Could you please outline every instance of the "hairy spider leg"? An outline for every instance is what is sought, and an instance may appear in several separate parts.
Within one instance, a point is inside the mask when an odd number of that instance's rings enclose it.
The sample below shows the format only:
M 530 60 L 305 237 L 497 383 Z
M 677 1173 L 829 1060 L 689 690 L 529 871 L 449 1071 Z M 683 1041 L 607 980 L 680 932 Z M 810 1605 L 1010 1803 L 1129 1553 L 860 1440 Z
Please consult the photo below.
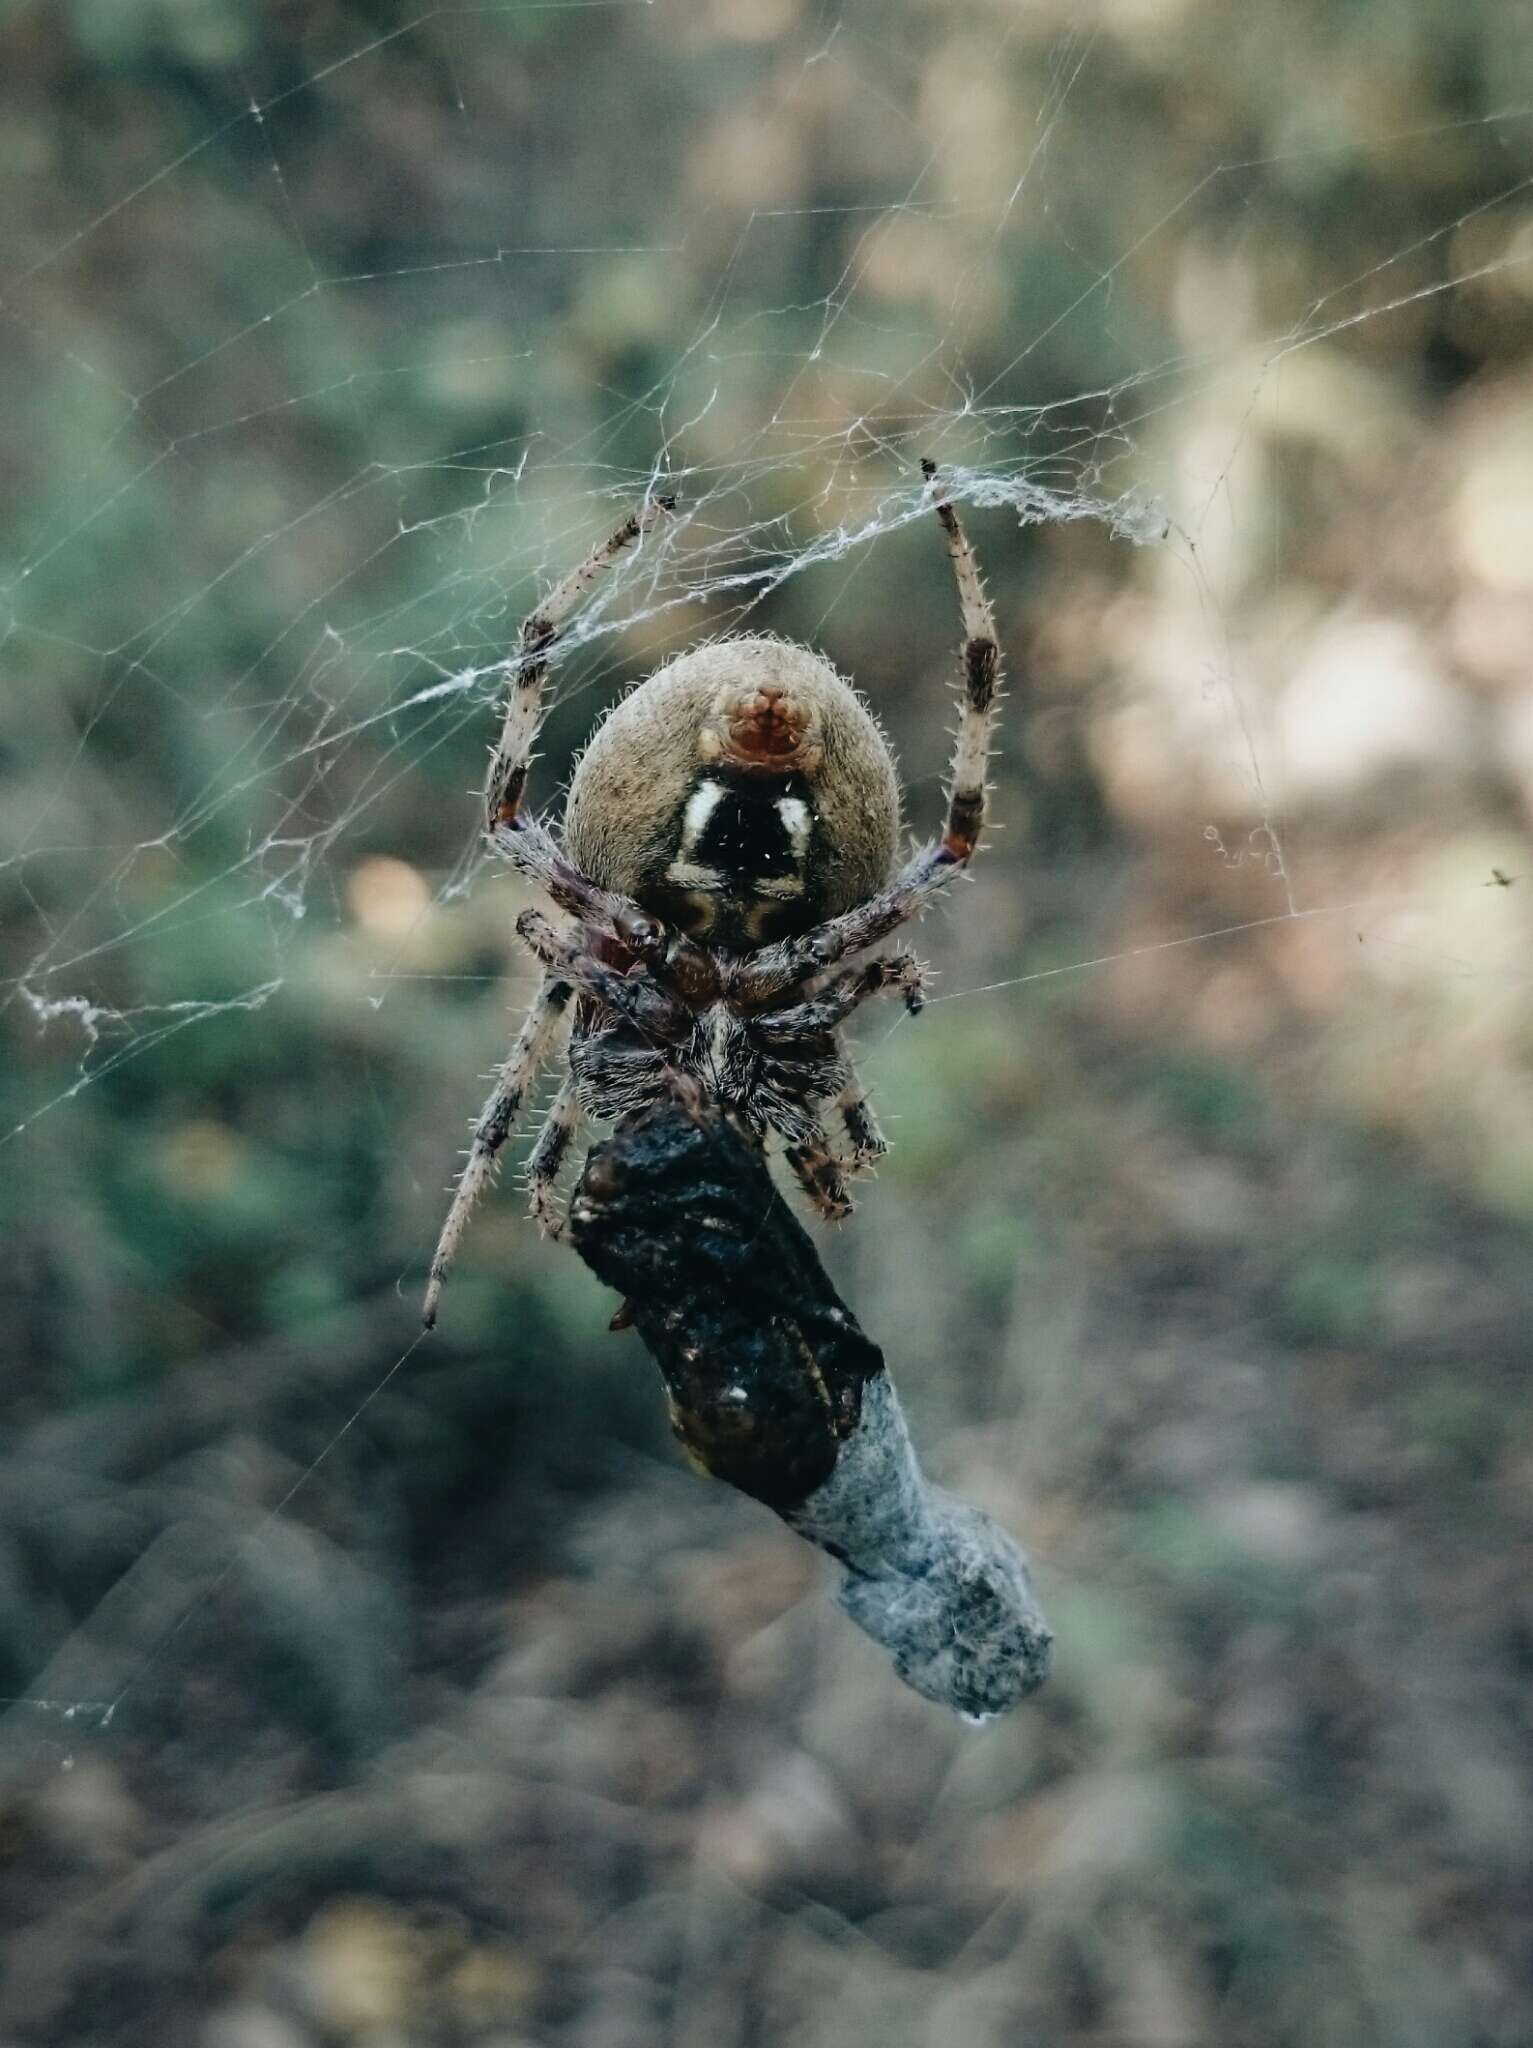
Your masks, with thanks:
M 958 861 L 966 863 L 975 851 L 985 819 L 987 792 L 985 778 L 998 693 L 1000 656 L 992 611 L 983 588 L 978 567 L 953 505 L 939 495 L 935 508 L 945 534 L 957 584 L 963 628 L 964 696 L 951 770 L 947 822 L 941 846 Z M 923 460 L 922 471 L 931 484 L 937 476 L 936 464 Z
M 897 989 L 902 991 L 907 1006 L 913 1013 L 921 1008 L 926 976 L 922 964 L 907 950 L 842 969 L 813 994 L 807 994 L 785 1007 L 752 1015 L 750 1022 L 753 1035 L 770 1041 L 799 1039 L 835 1030 L 860 1004 L 873 995 Z
M 501 733 L 492 755 L 485 796 L 485 826 L 492 845 L 514 868 L 588 928 L 618 941 L 656 971 L 681 987 L 717 982 L 699 950 L 674 935 L 625 895 L 601 889 L 569 861 L 548 829 L 522 808 L 535 739 L 542 722 L 544 687 L 561 625 L 609 566 L 675 505 L 673 496 L 650 497 L 546 595 L 520 626 L 518 656 L 506 666 L 508 689 Z M 547 974 L 482 1114 L 432 1261 L 422 1318 L 429 1329 L 435 1323 L 442 1286 L 473 1208 L 494 1170 L 497 1155 L 519 1116 L 531 1084 L 551 1053 L 573 986 L 592 988 L 593 975 L 603 978 L 602 998 L 628 1016 L 646 999 L 623 1000 L 624 978 L 605 968 L 575 941 L 562 942 L 540 918 L 536 924 L 545 961 L 568 954 L 572 975 Z M 574 1126 L 575 1097 L 561 1087 L 529 1168 L 557 1167 Z M 532 1170 L 533 1207 L 546 1229 L 549 1202 L 539 1170 Z M 670 1001 L 652 982 L 646 988 L 650 1019 Z
M 529 1209 L 544 1235 L 557 1239 L 562 1233 L 562 1223 L 554 1193 L 559 1174 L 580 1119 L 580 1107 L 577 1089 L 572 1075 L 566 1075 L 546 1116 L 528 1162 Z
M 498 825 L 488 833 L 492 847 L 522 876 L 585 925 L 616 939 L 688 1002 L 703 1003 L 716 999 L 721 979 L 705 948 L 673 931 L 627 895 L 604 888 L 589 879 L 563 852 L 553 834 L 532 813 L 524 812 L 508 824 Z
M 841 1221 L 851 1214 L 853 1205 L 847 1190 L 844 1165 L 835 1156 L 823 1127 L 816 1123 L 814 1132 L 807 1142 L 787 1146 L 785 1155 L 789 1165 L 804 1191 L 823 1217 L 832 1221 Z
M 850 1078 L 831 1105 L 841 1121 L 850 1149 L 848 1165 L 853 1172 L 867 1168 L 887 1154 L 889 1148 L 870 1098 L 854 1066 Z
M 485 793 L 485 830 L 513 824 L 519 816 L 532 758 L 531 751 L 543 719 L 545 684 L 559 631 L 566 619 L 618 557 L 674 507 L 674 496 L 650 497 L 576 567 L 559 580 L 520 625 L 518 654 L 506 666 L 508 688 L 501 733 L 492 755 Z
M 693 1012 L 642 969 L 625 975 L 595 957 L 586 947 L 581 928 L 562 933 L 536 910 L 522 911 L 516 922 L 517 933 L 551 973 L 575 986 L 624 1019 L 653 1044 L 662 1045 L 689 1036 L 693 1025 Z
M 433 1257 L 423 1309 L 424 1327 L 434 1327 L 443 1284 L 472 1210 L 494 1170 L 497 1154 L 517 1121 L 536 1075 L 550 1057 L 562 1026 L 572 990 L 569 983 L 549 974 L 540 986 L 524 1018 L 519 1035 L 498 1074 L 492 1092 L 482 1112 Z
M 849 1212 L 851 1205 L 844 1178 L 869 1166 L 889 1150 L 868 1097 L 839 1035 L 839 1026 L 867 997 L 898 988 L 912 1014 L 921 1007 L 926 972 L 914 955 L 905 951 L 854 965 L 833 976 L 817 992 L 783 1008 L 752 1017 L 751 1028 L 756 1037 L 787 1044 L 829 1033 L 849 1078 L 831 1101 L 851 1149 L 845 1157 L 835 1155 L 828 1141 L 788 1148 L 789 1161 L 802 1186 L 822 1213 L 836 1219 Z
M 947 822 L 942 837 L 914 853 L 890 883 L 860 904 L 808 932 L 758 949 L 744 957 L 735 971 L 734 984 L 746 1001 L 765 1001 L 792 988 L 814 973 L 878 942 L 919 913 L 973 858 L 985 820 L 987 799 L 985 777 L 999 682 L 999 653 L 991 609 L 983 591 L 975 559 L 952 504 L 939 496 L 935 507 L 945 534 L 957 582 L 964 633 L 964 698 L 949 777 Z M 923 460 L 922 469 L 929 482 L 936 480 L 936 465 Z
M 801 935 L 773 943 L 742 957 L 733 967 L 731 985 L 741 1002 L 760 1003 L 791 991 L 821 971 L 882 940 L 916 915 L 963 870 L 963 864 L 938 841 L 917 851 L 887 886 L 842 914 Z

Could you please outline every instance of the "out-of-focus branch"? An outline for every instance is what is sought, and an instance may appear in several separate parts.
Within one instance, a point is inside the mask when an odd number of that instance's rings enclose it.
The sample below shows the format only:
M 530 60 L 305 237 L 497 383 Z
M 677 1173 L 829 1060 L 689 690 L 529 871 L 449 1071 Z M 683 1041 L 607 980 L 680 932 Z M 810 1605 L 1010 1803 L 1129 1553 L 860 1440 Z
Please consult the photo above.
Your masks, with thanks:
M 837 1598 L 852 1620 L 890 1652 L 899 1675 L 919 1693 L 975 1721 L 1001 1714 L 1037 1687 L 1048 1673 L 1052 1638 L 1033 1595 L 1026 1559 L 1012 1538 L 978 1510 L 929 1485 L 919 1467 L 881 1354 L 836 1294 L 809 1238 L 775 1190 L 761 1156 L 709 1104 L 680 1102 L 623 1123 L 611 1139 L 593 1148 L 571 1204 L 570 1237 L 589 1267 L 626 1297 L 627 1313 L 661 1369 L 677 1436 L 698 1468 L 758 1498 L 846 1568 Z

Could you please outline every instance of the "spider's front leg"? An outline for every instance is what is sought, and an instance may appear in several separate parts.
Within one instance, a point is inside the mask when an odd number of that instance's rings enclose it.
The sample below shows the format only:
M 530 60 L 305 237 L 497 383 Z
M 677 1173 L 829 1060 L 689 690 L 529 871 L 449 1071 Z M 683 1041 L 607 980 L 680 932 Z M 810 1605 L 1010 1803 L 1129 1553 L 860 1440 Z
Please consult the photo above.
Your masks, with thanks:
M 690 1035 L 695 1015 L 688 1005 L 659 982 L 642 964 L 626 974 L 605 962 L 588 946 L 586 932 L 578 925 L 572 932 L 559 932 L 538 910 L 524 910 L 516 920 L 517 933 L 551 973 L 576 987 L 631 1024 L 645 1039 L 658 1043 L 674 1043 Z
M 993 617 L 972 552 L 954 507 L 938 490 L 936 465 L 923 461 L 922 471 L 934 493 L 934 507 L 944 532 L 957 583 L 963 631 L 963 704 L 949 774 L 946 824 L 941 838 L 915 852 L 883 890 L 812 930 L 749 954 L 737 974 L 737 985 L 745 1001 L 763 1002 L 883 939 L 920 912 L 970 862 L 979 845 L 987 810 L 986 770 L 998 694 L 1000 658 Z
M 911 1015 L 922 1008 L 928 973 L 922 963 L 906 950 L 895 954 L 854 965 L 829 978 L 814 994 L 804 994 L 781 1008 L 756 1013 L 749 1018 L 752 1035 L 771 1044 L 811 1038 L 836 1029 L 869 996 L 899 989 Z
M 545 826 L 529 813 L 523 813 L 510 824 L 499 825 L 489 834 L 492 846 L 521 875 L 582 924 L 612 938 L 688 1002 L 711 1002 L 719 991 L 719 973 L 708 951 L 665 925 L 629 897 L 595 884 L 571 861 Z
M 978 566 L 953 505 L 936 491 L 937 467 L 932 461 L 922 460 L 922 472 L 935 494 L 935 508 L 946 538 L 958 589 L 963 632 L 964 696 L 950 774 L 947 822 L 940 848 L 955 861 L 966 864 L 976 850 L 986 814 L 986 774 L 999 683 L 1000 655 L 993 614 L 982 584 Z
M 523 808 L 534 743 L 543 721 L 545 686 L 561 626 L 612 563 L 675 508 L 673 495 L 651 496 L 551 590 L 521 624 L 519 654 L 506 666 L 508 689 L 500 736 L 493 749 L 485 793 L 484 828 L 493 848 L 526 878 L 544 890 L 561 909 L 617 938 L 648 965 L 667 968 L 674 979 L 696 978 L 701 972 L 697 948 L 669 932 L 628 897 L 595 884 L 566 856 L 551 832 Z
M 650 497 L 574 569 L 566 574 L 521 623 L 518 655 L 506 664 L 508 690 L 500 737 L 493 752 L 485 792 L 485 830 L 493 835 L 497 827 L 512 826 L 520 815 L 535 741 L 543 719 L 544 689 L 560 627 L 612 563 L 675 507 L 673 495 Z
M 733 984 L 743 1002 L 762 1004 L 797 987 L 836 963 L 881 941 L 913 917 L 962 870 L 963 864 L 939 842 L 918 850 L 887 886 L 851 909 L 805 933 L 764 946 L 743 957 L 734 969 Z

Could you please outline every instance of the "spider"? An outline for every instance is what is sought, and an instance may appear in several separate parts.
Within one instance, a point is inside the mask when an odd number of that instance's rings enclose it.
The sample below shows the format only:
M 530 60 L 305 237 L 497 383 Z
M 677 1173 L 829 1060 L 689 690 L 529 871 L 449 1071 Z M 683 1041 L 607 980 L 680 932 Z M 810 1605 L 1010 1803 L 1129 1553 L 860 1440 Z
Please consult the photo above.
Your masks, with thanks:
M 925 972 L 909 952 L 853 961 L 913 917 L 972 860 L 986 816 L 985 776 L 1000 666 L 993 619 L 967 539 L 930 461 L 921 465 L 955 572 L 963 629 L 963 692 L 942 835 L 897 865 L 901 791 L 889 744 L 861 698 L 817 652 L 773 637 L 723 637 L 668 662 L 621 699 L 598 727 L 572 772 L 561 841 L 523 805 L 533 745 L 543 718 L 545 682 L 562 625 L 608 567 L 674 511 L 675 498 L 651 495 L 523 620 L 484 796 L 488 845 L 572 920 L 557 927 L 535 908 L 523 911 L 515 928 L 545 972 L 479 1121 L 433 1258 L 422 1317 L 429 1329 L 465 1226 L 540 1071 L 567 1037 L 567 1069 L 528 1160 L 530 1208 L 546 1234 L 560 1233 L 554 1185 L 582 1112 L 615 1121 L 692 1085 L 714 1098 L 757 1145 L 775 1133 L 810 1202 L 828 1220 L 850 1213 L 847 1182 L 888 1150 L 839 1030 L 865 998 L 892 989 L 918 1010 Z

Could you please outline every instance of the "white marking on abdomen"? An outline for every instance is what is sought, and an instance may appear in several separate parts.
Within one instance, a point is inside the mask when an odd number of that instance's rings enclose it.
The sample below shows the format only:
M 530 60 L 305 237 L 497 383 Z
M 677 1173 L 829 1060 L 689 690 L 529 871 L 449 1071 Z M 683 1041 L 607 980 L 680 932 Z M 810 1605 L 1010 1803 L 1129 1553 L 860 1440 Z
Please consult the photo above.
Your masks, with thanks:
M 715 892 L 722 892 L 725 886 L 723 877 L 718 869 L 678 857 L 670 863 L 666 871 L 667 879 L 685 888 Z
M 684 853 L 696 845 L 712 813 L 725 793 L 722 785 L 715 781 L 707 780 L 700 783 L 689 798 L 684 810 L 681 849 Z
M 786 796 L 779 799 L 776 807 L 795 854 L 801 864 L 806 852 L 810 836 L 811 822 L 808 808 L 802 799 L 792 796 Z

